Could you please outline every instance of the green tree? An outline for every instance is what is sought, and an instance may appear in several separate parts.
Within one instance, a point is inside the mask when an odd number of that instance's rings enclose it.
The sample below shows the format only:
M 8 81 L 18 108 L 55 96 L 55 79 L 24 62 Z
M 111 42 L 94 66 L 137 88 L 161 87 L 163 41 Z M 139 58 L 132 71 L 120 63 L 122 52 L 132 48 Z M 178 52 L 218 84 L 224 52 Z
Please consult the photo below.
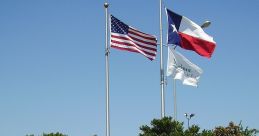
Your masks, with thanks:
M 151 126 L 153 127 L 150 127 L 146 125 L 140 127 L 141 132 L 142 131 L 139 135 L 140 136 L 167 136 L 175 134 L 173 135 L 178 136 L 182 136 L 183 134 L 183 124 L 176 121 L 172 121 L 172 118 L 170 117 L 165 117 L 161 119 L 153 119 L 151 122 Z
M 192 125 L 190 128 L 184 131 L 184 136 L 200 136 L 199 131 L 200 129 L 201 128 L 196 125 Z
M 200 136 L 214 136 L 213 131 L 211 130 L 203 130 Z
M 161 119 L 153 119 L 151 122 L 151 126 L 145 125 L 141 126 L 140 128 L 141 132 L 138 136 L 256 136 L 256 133 L 258 133 L 258 130 L 254 129 L 249 129 L 248 127 L 244 128 L 241 123 L 237 125 L 232 122 L 231 121 L 227 127 L 225 127 L 221 126 L 217 127 L 216 126 L 214 130 L 205 130 L 205 129 L 200 132 L 200 127 L 196 125 L 192 125 L 189 129 L 184 129 L 183 124 L 184 123 L 180 122 L 174 120 L 173 121 L 171 117 L 165 117 Z
M 179 121 L 172 120 L 172 117 L 165 117 L 161 119 L 153 119 L 151 122 L 151 127 L 147 125 L 144 125 L 140 127 L 141 133 L 140 132 L 139 136 L 212 136 L 212 132 L 210 131 L 204 130 L 200 133 L 199 134 L 200 127 L 196 126 L 198 125 L 193 125 L 189 128 L 185 130 L 182 122 L 177 122 Z
M 220 126 L 215 128 L 214 133 L 217 136 L 255 136 L 257 135 L 255 134 L 259 132 L 255 129 L 250 129 L 247 127 L 245 128 L 243 127 L 241 122 L 240 121 L 239 125 L 237 125 L 232 122 L 231 121 L 227 127 L 224 127 Z

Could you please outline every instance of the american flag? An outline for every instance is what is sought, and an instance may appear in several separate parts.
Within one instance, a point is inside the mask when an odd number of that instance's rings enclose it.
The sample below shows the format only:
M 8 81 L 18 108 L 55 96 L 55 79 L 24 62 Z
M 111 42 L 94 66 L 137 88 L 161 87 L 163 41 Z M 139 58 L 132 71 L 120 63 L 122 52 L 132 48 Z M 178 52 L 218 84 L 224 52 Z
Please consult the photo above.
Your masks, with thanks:
M 122 22 L 113 16 L 111 14 L 111 39 L 110 37 L 111 43 L 111 47 L 122 50 L 139 53 L 143 54 L 146 57 L 151 60 L 154 60 L 156 56 L 157 50 L 157 42 L 156 37 L 139 31 L 133 28 Z

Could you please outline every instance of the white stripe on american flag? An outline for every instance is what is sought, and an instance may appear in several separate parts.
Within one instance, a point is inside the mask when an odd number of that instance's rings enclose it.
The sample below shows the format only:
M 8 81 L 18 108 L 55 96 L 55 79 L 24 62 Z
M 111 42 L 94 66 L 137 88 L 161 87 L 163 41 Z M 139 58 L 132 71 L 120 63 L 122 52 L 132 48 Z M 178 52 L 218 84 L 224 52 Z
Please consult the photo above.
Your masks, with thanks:
M 134 34 L 129 32 L 128 35 L 132 38 L 140 42 L 145 43 L 149 45 L 156 46 L 156 42 L 153 40 L 145 39 L 136 35 L 134 35 Z
M 152 45 L 137 41 L 126 35 L 116 33 L 112 33 L 112 37 L 110 37 L 114 40 L 116 40 L 120 41 L 118 40 L 123 41 L 129 43 L 138 45 L 143 47 L 144 48 L 149 48 L 147 49 L 156 51 L 157 49 L 156 50 L 156 45 Z
M 140 53 L 152 60 L 155 59 L 156 53 L 157 52 L 156 45 L 150 45 L 133 40 L 133 39 L 126 35 L 116 33 L 112 33 L 111 40 L 111 46 L 114 47 L 118 47 L 118 49 L 127 50 L 127 51 L 136 52 Z
M 156 51 L 154 51 L 148 50 L 144 48 L 142 48 L 133 43 L 134 44 L 130 43 L 126 42 L 128 41 L 120 41 L 112 40 L 112 45 L 117 45 L 121 47 L 124 46 L 122 47 L 129 48 L 133 48 L 134 46 L 134 49 L 142 51 L 146 53 L 146 54 L 155 55 L 156 53 Z
M 126 48 L 133 48 L 133 46 L 135 50 L 136 48 L 136 50 L 145 52 L 145 54 L 155 55 L 156 53 L 156 51 L 149 50 L 144 48 L 140 48 L 142 47 L 136 45 L 136 44 L 126 41 L 120 41 L 111 39 L 112 45 L 116 45 L 114 46 L 119 45 L 121 45 L 125 47 Z
M 135 47 L 137 49 L 142 50 L 150 54 L 151 54 L 155 55 L 156 53 L 157 52 L 152 50 L 146 49 L 131 42 L 127 41 L 120 40 L 116 40 L 112 39 L 112 43 L 119 45 L 122 45 L 128 47 Z
M 111 45 L 114 49 L 115 48 L 123 50 L 126 50 L 132 52 L 140 53 L 148 58 L 152 60 L 155 59 L 156 54 L 152 55 L 150 55 L 144 52 L 136 47 L 132 46 L 129 46 L 121 44 L 112 43 Z
M 154 40 L 156 45 L 156 39 L 154 36 L 150 35 L 148 35 L 139 31 L 135 29 L 130 27 L 129 29 L 129 33 L 133 33 L 134 35 L 138 35 L 138 37 L 142 37 L 146 40 L 150 40 L 152 42 L 154 42 Z

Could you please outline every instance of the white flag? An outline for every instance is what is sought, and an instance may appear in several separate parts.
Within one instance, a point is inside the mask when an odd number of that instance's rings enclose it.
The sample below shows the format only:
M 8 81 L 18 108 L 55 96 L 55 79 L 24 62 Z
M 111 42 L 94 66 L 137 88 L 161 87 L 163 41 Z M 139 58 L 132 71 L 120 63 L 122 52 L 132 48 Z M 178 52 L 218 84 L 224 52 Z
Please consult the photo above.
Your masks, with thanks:
M 197 87 L 199 85 L 197 85 L 201 74 L 203 72 L 201 68 L 192 63 L 186 58 L 178 52 L 175 51 L 172 47 L 168 47 L 168 55 L 167 72 L 167 76 L 171 76 L 171 74 L 173 78 L 176 79 L 182 80 L 183 84 Z

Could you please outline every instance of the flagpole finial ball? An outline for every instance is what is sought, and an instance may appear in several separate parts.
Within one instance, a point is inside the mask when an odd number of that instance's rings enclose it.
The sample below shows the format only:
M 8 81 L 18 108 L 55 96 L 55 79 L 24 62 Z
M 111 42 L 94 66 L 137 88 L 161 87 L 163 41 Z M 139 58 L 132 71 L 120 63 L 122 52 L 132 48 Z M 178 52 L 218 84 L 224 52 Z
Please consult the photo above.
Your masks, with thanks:
M 108 3 L 104 3 L 104 7 L 107 8 L 108 8 L 109 4 Z

